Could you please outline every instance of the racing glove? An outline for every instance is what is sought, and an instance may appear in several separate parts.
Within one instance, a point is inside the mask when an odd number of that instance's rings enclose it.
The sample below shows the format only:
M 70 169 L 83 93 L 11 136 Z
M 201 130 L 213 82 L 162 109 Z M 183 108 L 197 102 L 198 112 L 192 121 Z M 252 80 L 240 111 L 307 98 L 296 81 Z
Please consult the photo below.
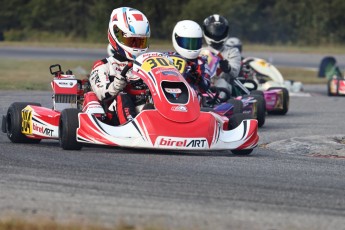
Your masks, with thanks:
M 189 66 L 189 71 L 187 73 L 187 77 L 190 81 L 193 84 L 198 85 L 200 82 L 202 78 L 198 71 L 197 70 L 197 66 L 193 64 L 194 65 Z
M 123 76 L 119 75 L 114 77 L 114 80 L 111 85 L 110 83 L 108 90 L 110 95 L 116 95 L 118 94 L 125 88 L 127 83 L 125 78 Z
M 231 66 L 230 66 L 228 61 L 226 60 L 220 60 L 219 62 L 219 66 L 222 71 L 226 73 L 229 73 L 231 70 Z

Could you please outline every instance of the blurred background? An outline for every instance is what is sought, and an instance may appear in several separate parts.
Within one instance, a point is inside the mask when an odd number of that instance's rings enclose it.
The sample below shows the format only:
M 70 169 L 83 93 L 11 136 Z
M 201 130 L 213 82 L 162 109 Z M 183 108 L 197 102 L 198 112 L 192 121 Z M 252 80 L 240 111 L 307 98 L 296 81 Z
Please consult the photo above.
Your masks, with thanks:
M 54 41 L 68 42 L 73 41 L 107 43 L 107 27 L 111 11 L 115 8 L 123 6 L 133 7 L 143 12 L 149 18 L 152 33 L 151 38 L 155 40 L 163 40 L 170 41 L 171 33 L 176 22 L 185 19 L 194 20 L 201 24 L 204 18 L 215 13 L 225 16 L 230 22 L 230 35 L 238 37 L 243 41 L 250 43 L 281 45 L 343 45 L 345 41 L 345 1 L 341 0 L 279 0 L 179 0 L 169 1 L 147 0 L 143 1 L 79 0 L 0 0 L 0 41 L 41 41 L 45 42 Z

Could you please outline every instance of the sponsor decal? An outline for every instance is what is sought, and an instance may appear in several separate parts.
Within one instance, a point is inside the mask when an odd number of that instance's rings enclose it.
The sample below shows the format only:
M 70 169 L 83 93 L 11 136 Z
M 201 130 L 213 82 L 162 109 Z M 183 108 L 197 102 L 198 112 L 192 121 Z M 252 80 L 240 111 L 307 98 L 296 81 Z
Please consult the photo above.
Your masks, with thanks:
M 177 94 L 182 93 L 182 90 L 179 88 L 165 88 L 165 91 L 172 94 L 176 94 L 177 92 Z
M 156 146 L 166 148 L 176 147 L 177 148 L 182 148 L 201 149 L 208 148 L 208 144 L 206 139 L 204 138 L 184 138 L 164 137 L 158 137 L 156 141 Z
M 162 53 L 154 52 L 149 52 L 151 53 L 146 53 L 142 55 L 143 58 L 148 57 L 153 57 L 157 56 L 161 57 L 162 56 L 167 56 Z
M 32 134 L 32 111 L 31 107 L 28 107 L 28 106 L 24 108 L 21 113 L 22 117 L 22 125 L 21 132 L 24 134 Z
M 177 105 L 179 106 L 172 106 L 171 109 L 172 111 L 181 112 L 188 112 L 188 111 L 187 107 L 182 105 Z
M 179 74 L 175 71 L 164 71 L 161 73 L 165 76 L 172 76 L 170 75 L 175 76 L 179 76 Z
M 98 74 L 96 74 L 94 82 L 95 82 L 95 84 L 101 83 L 100 78 Z
M 53 134 L 53 129 L 48 129 L 50 128 L 40 126 L 33 123 L 33 130 L 37 131 L 38 132 L 48 136 L 52 136 Z
M 115 65 L 116 66 L 116 70 L 122 71 L 121 70 L 121 68 L 120 70 L 118 66 L 123 67 L 124 67 L 128 64 L 127 63 L 119 62 L 112 62 L 111 65 Z

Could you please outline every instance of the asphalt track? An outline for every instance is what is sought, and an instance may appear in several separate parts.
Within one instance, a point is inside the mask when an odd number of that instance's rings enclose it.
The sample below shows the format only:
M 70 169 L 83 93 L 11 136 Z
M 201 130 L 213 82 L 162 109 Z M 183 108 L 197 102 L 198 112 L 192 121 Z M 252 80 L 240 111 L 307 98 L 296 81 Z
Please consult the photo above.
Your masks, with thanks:
M 140 151 L 92 146 L 85 147 L 80 151 L 64 151 L 59 148 L 57 141 L 43 141 L 38 145 L 13 144 L 9 142 L 5 134 L 0 133 L 0 217 L 11 215 L 33 218 L 41 217 L 52 218 L 59 221 L 80 221 L 104 224 L 110 226 L 121 221 L 136 225 L 145 224 L 162 226 L 166 229 L 334 229 L 345 229 L 345 160 L 338 151 L 344 146 L 329 145 L 329 150 L 305 148 L 291 150 L 288 146 L 283 146 L 278 150 L 269 146 L 288 140 L 291 146 L 297 141 L 302 140 L 302 145 L 309 146 L 308 137 L 312 136 L 320 140 L 345 136 L 344 131 L 345 97 L 327 97 L 326 86 L 305 86 L 305 94 L 291 97 L 289 113 L 285 116 L 268 116 L 265 125 L 259 130 L 260 145 L 250 156 L 242 157 L 235 156 L 226 151 L 211 153 L 207 152 L 193 153 L 188 152 Z M 51 92 L 28 91 L 24 92 L 0 91 L 0 114 L 4 114 L 11 103 L 15 101 L 34 101 L 48 107 L 52 107 Z
M 259 130 L 260 145 L 249 157 L 236 157 L 225 151 L 213 153 L 204 152 L 200 153 L 153 151 L 135 151 L 126 149 L 94 147 L 85 147 L 80 151 L 62 151 L 59 147 L 57 141 L 44 141 L 38 145 L 23 145 L 10 143 L 5 134 L 0 133 L 0 218 L 8 216 L 18 216 L 30 218 L 44 217 L 64 221 L 74 220 L 109 225 L 123 221 L 134 225 L 149 224 L 174 229 L 345 229 L 345 179 L 344 121 L 344 98 L 326 96 L 326 86 L 305 86 L 306 93 L 291 97 L 290 110 L 286 116 L 268 116 L 264 127 Z M 26 59 L 98 59 L 104 57 L 104 49 L 80 49 L 1 47 L 0 58 Z M 324 55 L 264 53 L 245 53 L 246 56 L 261 57 L 271 61 L 276 65 L 296 67 L 317 68 Z M 8 107 L 13 101 L 29 101 L 40 102 L 43 106 L 52 107 L 51 93 L 34 91 L 22 92 L 0 91 L 0 115 L 5 114 Z M 343 54 L 336 57 L 341 68 L 345 67 Z

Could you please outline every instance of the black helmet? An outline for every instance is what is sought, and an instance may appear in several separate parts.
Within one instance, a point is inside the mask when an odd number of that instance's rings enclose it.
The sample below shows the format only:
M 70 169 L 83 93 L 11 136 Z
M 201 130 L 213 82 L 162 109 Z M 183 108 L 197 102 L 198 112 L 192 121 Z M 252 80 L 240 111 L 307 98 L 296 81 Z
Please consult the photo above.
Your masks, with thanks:
M 229 26 L 228 22 L 226 18 L 217 14 L 215 14 L 206 18 L 203 23 L 203 31 L 205 40 L 207 44 L 214 48 L 218 50 L 222 47 L 227 38 L 228 38 Z

